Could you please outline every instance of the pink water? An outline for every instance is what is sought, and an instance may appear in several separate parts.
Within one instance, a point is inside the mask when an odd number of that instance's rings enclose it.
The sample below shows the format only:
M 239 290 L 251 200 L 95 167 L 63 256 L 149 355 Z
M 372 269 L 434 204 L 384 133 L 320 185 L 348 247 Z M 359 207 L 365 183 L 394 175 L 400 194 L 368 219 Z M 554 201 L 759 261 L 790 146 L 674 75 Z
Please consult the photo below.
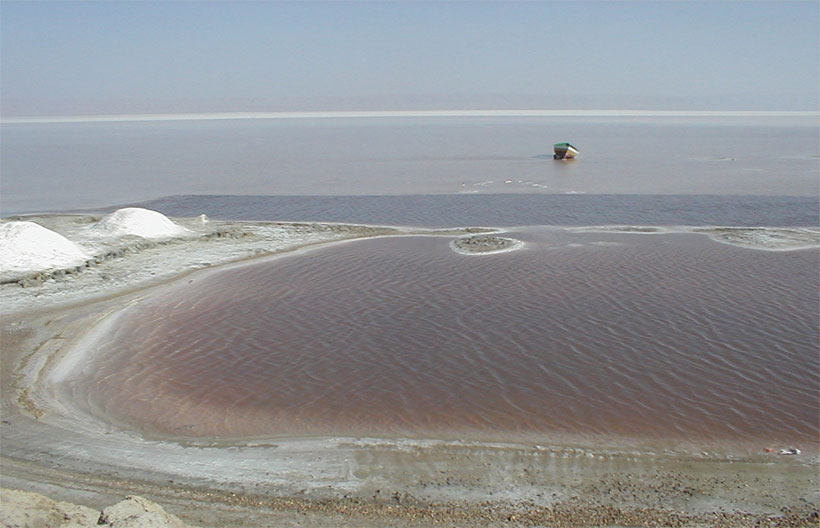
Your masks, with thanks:
M 706 442 L 742 441 L 815 445 L 818 431 L 818 251 L 766 252 L 718 244 L 701 235 L 661 235 L 569 233 L 553 229 L 530 228 L 513 235 L 528 242 L 526 250 L 490 256 L 462 256 L 451 251 L 447 238 L 417 237 L 361 241 L 268 262 L 229 269 L 172 288 L 139 304 L 96 348 L 100 355 L 89 378 L 71 383 L 70 390 L 102 416 L 151 434 L 220 438 L 250 436 L 343 435 L 484 438 L 552 437 L 564 434 Z

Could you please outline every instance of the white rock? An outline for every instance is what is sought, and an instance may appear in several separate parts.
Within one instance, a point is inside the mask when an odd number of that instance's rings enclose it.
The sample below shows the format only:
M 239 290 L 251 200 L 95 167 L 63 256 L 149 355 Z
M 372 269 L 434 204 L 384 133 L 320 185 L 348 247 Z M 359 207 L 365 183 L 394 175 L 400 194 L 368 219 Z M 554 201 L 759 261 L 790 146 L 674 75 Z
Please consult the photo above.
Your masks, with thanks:
M 0 526 L 17 527 L 41 527 L 45 528 L 58 527 L 72 528 L 87 527 L 98 527 L 99 511 L 87 507 L 64 502 L 58 502 L 39 494 L 11 489 L 0 489 Z
M 131 496 L 120 502 L 103 510 L 102 514 L 95 509 L 66 502 L 58 502 L 36 493 L 0 488 L 0 526 L 19 528 L 95 528 L 106 526 L 112 528 L 190 528 L 175 516 L 168 513 L 159 505 L 141 497 Z
M 124 500 L 114 505 L 104 509 L 99 519 L 100 524 L 114 528 L 184 528 L 188 526 L 176 517 L 168 513 L 159 505 L 138 496 L 129 496 Z

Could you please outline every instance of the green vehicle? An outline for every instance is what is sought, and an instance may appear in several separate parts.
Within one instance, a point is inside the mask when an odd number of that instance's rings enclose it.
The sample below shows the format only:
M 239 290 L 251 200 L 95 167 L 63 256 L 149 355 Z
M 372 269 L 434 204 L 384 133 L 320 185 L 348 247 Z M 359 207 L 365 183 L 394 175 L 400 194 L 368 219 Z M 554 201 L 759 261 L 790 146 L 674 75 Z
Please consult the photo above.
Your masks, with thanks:
M 563 142 L 565 143 L 556 143 L 554 146 L 554 159 L 571 159 L 578 155 L 579 151 L 573 146 L 569 143 Z

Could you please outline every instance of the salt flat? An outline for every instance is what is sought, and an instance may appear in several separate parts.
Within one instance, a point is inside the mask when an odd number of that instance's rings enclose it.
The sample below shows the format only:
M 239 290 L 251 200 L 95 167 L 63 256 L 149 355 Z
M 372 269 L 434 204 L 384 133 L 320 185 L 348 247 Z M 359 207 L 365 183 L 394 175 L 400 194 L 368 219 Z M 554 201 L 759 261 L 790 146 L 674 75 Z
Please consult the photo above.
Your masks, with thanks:
M 428 117 L 702 117 L 742 117 L 746 118 L 797 117 L 819 117 L 820 111 L 761 111 L 685 110 L 638 110 L 580 109 L 553 110 L 533 109 L 474 109 L 472 110 L 424 110 L 352 111 L 254 112 L 175 113 L 157 114 L 126 114 L 59 116 L 31 116 L 9 117 L 2 120 L 4 124 L 133 122 L 174 121 L 244 120 L 253 119 L 320 119 L 365 118 Z
M 321 224 L 212 223 L 197 219 L 174 219 L 193 235 L 139 244 L 127 234 L 94 246 L 115 253 L 75 273 L 48 272 L 24 288 L 16 282 L 2 285 L 2 466 L 3 486 L 41 492 L 52 497 L 101 508 L 123 495 L 135 493 L 154 499 L 190 524 L 258 526 L 290 522 L 296 515 L 308 526 L 428 526 L 443 521 L 455 526 L 542 524 L 553 526 L 605 525 L 750 526 L 763 522 L 781 526 L 812 526 L 818 507 L 816 457 L 812 454 L 789 456 L 762 453 L 740 456 L 730 452 L 679 452 L 602 444 L 595 439 L 550 445 L 391 438 L 348 438 L 344 437 L 225 439 L 208 443 L 145 437 L 92 415 L 77 412 L 69 398 L 53 393 L 51 381 L 66 355 L 74 354 L 101 324 L 115 324 L 117 314 L 175 281 L 206 280 L 211 267 L 256 257 L 273 258 L 285 250 L 359 237 L 408 234 L 394 229 Z M 41 216 L 37 221 L 76 241 L 100 216 Z M 448 236 L 464 234 L 466 230 L 450 230 Z

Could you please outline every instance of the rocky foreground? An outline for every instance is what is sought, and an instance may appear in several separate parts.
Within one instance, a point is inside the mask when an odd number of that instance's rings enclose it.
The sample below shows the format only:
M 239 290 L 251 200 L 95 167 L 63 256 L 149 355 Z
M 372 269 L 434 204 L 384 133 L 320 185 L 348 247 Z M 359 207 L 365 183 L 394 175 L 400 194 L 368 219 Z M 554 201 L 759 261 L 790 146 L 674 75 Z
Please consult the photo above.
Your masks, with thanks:
M 61 527 L 82 528 L 86 527 L 137 528 L 185 528 L 189 526 L 176 517 L 166 512 L 160 505 L 138 496 L 129 496 L 119 502 L 100 511 L 88 507 L 66 502 L 58 502 L 39 494 L 16 490 L 0 488 L 0 525 L 10 528 L 52 528 Z

